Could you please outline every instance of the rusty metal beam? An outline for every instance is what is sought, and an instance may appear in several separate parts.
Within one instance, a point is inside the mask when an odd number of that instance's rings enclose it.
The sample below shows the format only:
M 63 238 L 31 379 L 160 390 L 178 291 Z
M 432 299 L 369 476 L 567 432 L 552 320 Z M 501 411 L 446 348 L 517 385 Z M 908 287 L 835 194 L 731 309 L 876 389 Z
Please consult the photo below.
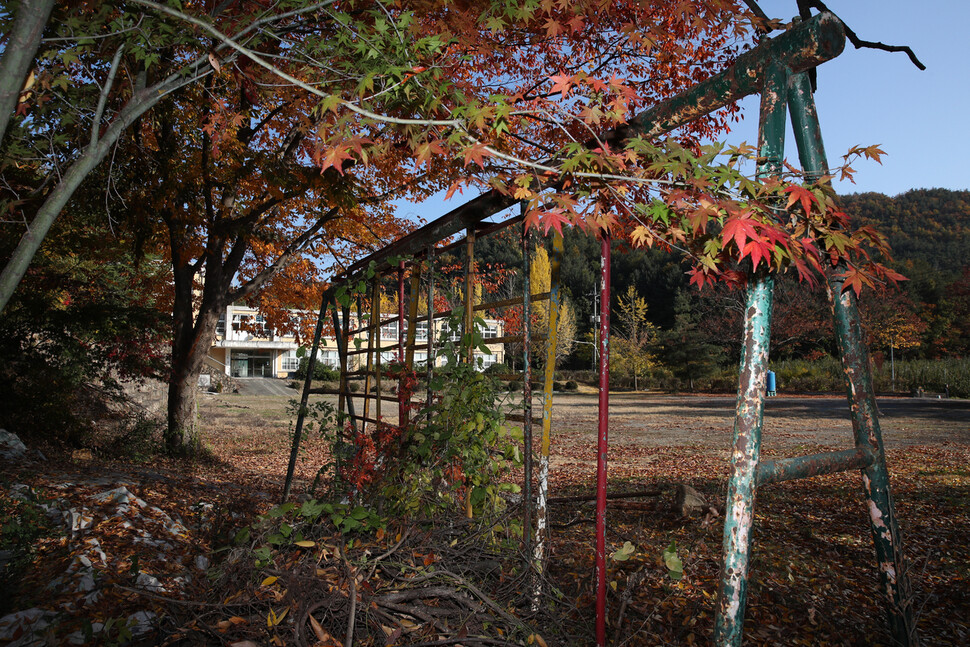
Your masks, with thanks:
M 403 366 L 405 341 L 404 333 L 405 323 L 404 307 L 405 285 L 405 265 L 402 260 L 399 264 L 397 275 L 398 309 L 397 315 L 398 323 L 398 330 L 397 359 L 400 373 L 398 379 L 397 395 L 398 403 L 398 426 L 402 427 L 406 422 L 406 401 L 402 387 L 405 375 L 404 371 L 410 368 Z
M 333 300 L 333 288 L 328 288 L 323 293 L 310 351 L 307 363 L 307 371 L 305 376 L 290 455 L 286 474 L 281 502 L 285 503 L 290 493 L 295 469 L 295 465 L 298 455 L 311 387 L 312 377 L 315 369 L 316 355 L 322 335 L 323 323 L 330 304 Z
M 615 150 L 630 138 L 658 136 L 761 90 L 765 70 L 770 61 L 775 60 L 797 73 L 817 66 L 839 55 L 845 46 L 844 26 L 838 18 L 826 12 L 798 24 L 788 31 L 772 39 L 767 39 L 754 49 L 741 55 L 729 68 L 686 91 L 633 117 L 625 127 L 604 134 L 598 141 L 607 141 Z M 516 199 L 492 190 L 471 200 L 384 248 L 353 264 L 334 280 L 351 277 L 366 269 L 372 261 L 381 266 L 394 256 L 412 256 L 434 243 L 475 225 L 482 220 L 515 205 Z M 544 160 L 543 164 L 556 166 L 557 160 Z
M 759 462 L 756 472 L 756 481 L 758 486 L 766 484 L 811 477 L 868 467 L 877 459 L 874 452 L 866 446 L 853 449 L 823 453 L 791 458 L 766 460 Z
M 468 345 L 462 360 L 470 364 L 474 364 L 474 322 L 475 295 L 477 284 L 477 276 L 474 251 L 476 236 L 474 228 L 469 228 L 466 235 L 465 242 L 466 250 L 464 272 L 463 327 L 462 334 Z
M 428 266 L 427 273 L 428 277 L 427 298 L 427 321 L 428 325 L 427 336 L 427 345 L 426 378 L 427 382 L 426 399 L 426 407 L 429 423 L 433 414 L 431 409 L 435 394 L 432 388 L 434 377 L 435 353 L 435 332 L 434 328 L 435 308 L 434 304 L 435 278 L 434 262 L 435 258 L 435 251 L 433 246 L 428 246 L 426 259 Z

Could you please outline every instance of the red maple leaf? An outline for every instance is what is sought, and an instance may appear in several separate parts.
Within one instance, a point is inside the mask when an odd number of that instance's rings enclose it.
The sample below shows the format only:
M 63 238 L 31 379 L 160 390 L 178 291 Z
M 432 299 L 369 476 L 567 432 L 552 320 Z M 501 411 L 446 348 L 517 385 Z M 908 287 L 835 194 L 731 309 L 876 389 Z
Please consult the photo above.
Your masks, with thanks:
M 539 215 L 541 221 L 544 228 L 544 232 L 547 236 L 551 228 L 555 230 L 562 237 L 562 224 L 570 224 L 570 220 L 563 209 L 556 208 L 551 210 L 546 211 Z
M 725 247 L 733 239 L 739 250 L 742 250 L 742 259 L 746 240 L 749 238 L 757 238 L 757 233 L 750 219 L 738 217 L 729 219 L 724 225 L 722 231 L 722 235 Z
M 787 206 L 789 210 L 796 202 L 800 202 L 803 209 L 806 215 L 811 213 L 811 206 L 816 200 L 814 195 L 807 189 L 803 187 L 795 185 L 791 185 L 784 190 L 789 194 Z
M 491 156 L 485 144 L 477 143 L 464 150 L 464 165 L 467 166 L 474 161 L 480 168 L 484 168 L 483 158 Z

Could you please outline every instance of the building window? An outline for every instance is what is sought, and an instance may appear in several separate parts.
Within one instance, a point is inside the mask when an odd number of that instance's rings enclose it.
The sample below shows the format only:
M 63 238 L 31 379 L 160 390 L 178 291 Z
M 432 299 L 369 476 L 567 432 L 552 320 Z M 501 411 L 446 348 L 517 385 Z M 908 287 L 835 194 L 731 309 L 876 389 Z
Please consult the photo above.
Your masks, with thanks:
M 340 364 L 338 351 L 334 350 L 317 350 L 317 361 L 324 365 L 334 368 L 338 368 Z
M 416 341 L 427 341 L 428 337 L 428 321 L 421 321 L 416 324 L 415 330 L 415 335 Z
M 300 359 L 297 355 L 295 350 L 289 350 L 282 354 L 281 369 L 282 371 L 291 372 L 296 371 L 299 367 Z
M 393 321 L 395 322 L 388 323 L 381 326 L 381 340 L 398 340 L 398 321 Z
M 262 315 L 236 314 L 232 314 L 232 331 L 239 333 L 248 334 L 253 337 L 269 337 L 269 332 L 265 325 L 265 320 Z
M 226 317 L 224 313 L 219 317 L 216 328 L 217 335 L 225 336 L 226 331 Z
M 475 354 L 478 366 L 482 369 L 486 369 L 491 366 L 497 363 L 499 357 L 495 354 Z
M 462 337 L 460 328 L 453 331 L 450 328 L 448 322 L 442 322 L 440 330 L 440 337 L 446 341 L 460 342 Z
M 482 333 L 483 338 L 497 338 L 499 335 L 499 326 L 497 322 L 486 322 L 484 327 Z

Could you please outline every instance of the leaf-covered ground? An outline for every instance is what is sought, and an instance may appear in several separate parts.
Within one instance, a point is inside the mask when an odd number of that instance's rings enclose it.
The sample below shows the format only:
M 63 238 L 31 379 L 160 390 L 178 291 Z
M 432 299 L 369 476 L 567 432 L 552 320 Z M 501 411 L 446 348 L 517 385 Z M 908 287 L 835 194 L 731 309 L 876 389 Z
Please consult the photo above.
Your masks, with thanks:
M 3 612 L 21 612 L 0 622 L 0 639 L 29 645 L 29 629 L 37 630 L 36 644 L 118 644 L 132 631 L 134 644 L 343 645 L 350 626 L 357 645 L 589 644 L 593 635 L 593 504 L 553 503 L 548 565 L 538 609 L 529 602 L 533 584 L 522 568 L 523 555 L 507 530 L 459 521 L 406 527 L 392 520 L 382 532 L 345 539 L 326 521 L 307 526 L 302 547 L 289 542 L 258 566 L 243 545 L 225 551 L 238 529 L 278 500 L 289 440 L 285 400 L 226 395 L 206 399 L 202 409 L 211 461 L 193 464 L 153 460 L 135 464 L 84 454 L 4 466 L 4 511 L 19 495 L 46 505 L 55 532 L 37 541 L 37 551 Z M 709 513 L 685 518 L 671 509 L 673 484 L 689 484 L 716 506 L 723 505 L 731 399 L 622 398 L 614 398 L 610 473 L 612 491 L 661 490 L 662 495 L 611 501 L 606 539 L 611 553 L 629 542 L 635 550 L 627 559 L 609 561 L 609 635 L 616 645 L 709 645 L 720 550 L 720 517 Z M 745 629 L 746 645 L 891 645 L 877 589 L 873 551 L 857 473 L 848 473 L 764 487 L 759 491 L 752 575 Z M 938 409 L 883 406 L 892 482 L 912 579 L 921 640 L 928 645 L 970 645 L 970 426 L 964 420 L 969 408 L 954 401 Z M 806 454 L 848 444 L 849 425 L 832 402 L 800 401 L 769 406 L 766 455 Z M 590 397 L 561 398 L 554 429 L 553 496 L 592 493 L 595 404 Z M 312 439 L 297 471 L 304 487 L 326 455 L 324 444 Z M 673 580 L 662 555 L 672 542 L 683 565 L 683 579 Z M 253 531 L 274 533 L 281 519 Z

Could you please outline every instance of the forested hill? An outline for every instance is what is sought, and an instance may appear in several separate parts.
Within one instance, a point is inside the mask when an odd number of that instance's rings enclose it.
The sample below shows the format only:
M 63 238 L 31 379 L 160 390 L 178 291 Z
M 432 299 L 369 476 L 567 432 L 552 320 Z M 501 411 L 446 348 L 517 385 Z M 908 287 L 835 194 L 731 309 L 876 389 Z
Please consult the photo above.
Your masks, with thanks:
M 970 191 L 953 191 L 945 189 L 916 189 L 893 197 L 878 193 L 862 193 L 843 196 L 844 209 L 853 219 L 875 226 L 888 237 L 896 260 L 922 263 L 951 277 L 970 264 Z

